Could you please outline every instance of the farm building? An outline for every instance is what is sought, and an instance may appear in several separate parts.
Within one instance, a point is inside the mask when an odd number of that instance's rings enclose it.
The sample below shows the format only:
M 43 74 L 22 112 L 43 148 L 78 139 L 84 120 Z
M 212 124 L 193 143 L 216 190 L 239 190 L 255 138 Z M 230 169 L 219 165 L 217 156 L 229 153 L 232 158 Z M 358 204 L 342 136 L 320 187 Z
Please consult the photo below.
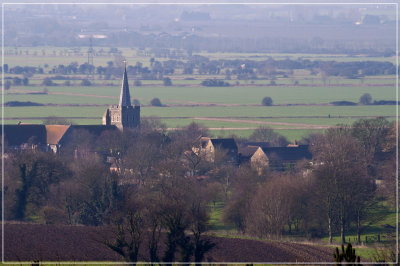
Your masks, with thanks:
M 200 137 L 199 147 L 192 147 L 193 152 L 199 156 L 203 156 L 209 162 L 220 161 L 237 165 L 249 163 L 260 172 L 265 168 L 269 168 L 271 170 L 283 171 L 293 168 L 297 162 L 304 159 L 308 160 L 312 160 L 312 154 L 308 149 L 308 145 L 303 145 L 291 144 L 286 147 L 269 147 L 269 142 L 245 143 L 238 148 L 237 144 L 233 138 L 227 138 L 221 139 L 205 137 Z M 257 144 L 255 145 L 247 145 L 249 144 Z

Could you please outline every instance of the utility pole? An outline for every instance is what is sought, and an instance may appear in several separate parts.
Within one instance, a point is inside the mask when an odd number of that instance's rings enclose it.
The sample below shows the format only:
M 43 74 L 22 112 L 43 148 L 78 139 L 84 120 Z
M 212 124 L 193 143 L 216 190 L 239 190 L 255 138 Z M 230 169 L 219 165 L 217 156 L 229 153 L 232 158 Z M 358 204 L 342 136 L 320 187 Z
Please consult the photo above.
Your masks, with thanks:
M 88 65 L 92 65 L 94 68 L 93 62 L 94 52 L 92 42 L 92 38 L 90 35 L 89 40 L 89 48 L 87 54 L 88 52 Z M 93 68 L 92 75 L 91 79 L 94 80 L 94 70 Z

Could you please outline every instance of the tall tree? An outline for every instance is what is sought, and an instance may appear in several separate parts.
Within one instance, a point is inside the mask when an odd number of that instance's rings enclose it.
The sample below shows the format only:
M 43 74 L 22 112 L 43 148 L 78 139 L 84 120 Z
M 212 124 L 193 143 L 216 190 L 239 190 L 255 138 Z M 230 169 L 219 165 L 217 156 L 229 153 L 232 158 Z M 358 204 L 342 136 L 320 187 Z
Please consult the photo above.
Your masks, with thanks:
M 376 169 L 379 158 L 384 148 L 386 137 L 389 131 L 390 127 L 390 123 L 384 118 L 376 118 L 374 119 L 360 119 L 353 123 L 351 135 L 358 140 L 362 148 L 367 163 L 367 167 L 370 175 L 376 177 L 377 174 Z
M 315 188 L 321 202 L 325 205 L 326 215 L 328 222 L 329 242 L 332 243 L 332 229 L 334 219 L 337 219 L 340 227 L 341 241 L 345 244 L 345 234 L 346 226 L 350 223 L 351 215 L 354 210 L 355 198 L 362 199 L 361 195 L 365 192 L 365 186 L 371 184 L 366 169 L 366 163 L 363 154 L 362 148 L 355 139 L 351 137 L 349 128 L 345 127 L 327 129 L 326 134 L 318 137 L 311 147 L 315 161 L 313 173 L 315 178 Z
M 8 197 L 13 198 L 12 202 L 8 200 L 6 202 L 12 205 L 7 207 L 11 210 L 10 216 L 19 220 L 25 220 L 28 216 L 37 215 L 41 207 L 46 205 L 49 200 L 50 190 L 51 186 L 69 178 L 70 174 L 64 163 L 57 157 L 54 154 L 28 150 L 16 154 L 15 160 L 11 162 L 6 162 L 12 164 L 10 171 L 5 177 L 5 186 L 7 190 Z

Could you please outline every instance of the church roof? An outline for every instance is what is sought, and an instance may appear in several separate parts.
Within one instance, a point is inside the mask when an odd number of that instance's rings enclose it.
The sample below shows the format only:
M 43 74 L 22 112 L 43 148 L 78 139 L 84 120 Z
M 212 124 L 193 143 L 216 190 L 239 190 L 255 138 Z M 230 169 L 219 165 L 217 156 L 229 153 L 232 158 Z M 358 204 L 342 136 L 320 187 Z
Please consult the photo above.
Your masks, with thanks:
M 121 106 L 131 106 L 131 102 L 129 88 L 127 74 L 126 66 L 125 64 L 125 69 L 124 71 L 122 84 L 121 89 L 120 99 L 119 104 Z
M 47 140 L 47 144 L 59 144 L 60 141 L 66 132 L 70 127 L 70 125 L 45 125 L 47 134 L 46 138 Z
M 46 144 L 46 130 L 44 125 L 4 125 L 4 132 L 2 130 L 0 126 L 0 135 L 4 133 L 5 141 L 6 141 L 8 145 L 13 146 L 19 146 L 25 143 L 31 142 L 37 144 Z
M 69 142 L 73 139 L 74 132 L 83 130 L 96 137 L 100 136 L 104 131 L 111 130 L 116 130 L 116 127 L 113 125 L 46 125 L 47 137 L 47 144 L 59 144 L 64 145 Z
M 95 136 L 100 136 L 104 131 L 111 130 L 115 130 L 117 129 L 115 125 L 72 125 L 71 128 L 72 132 L 74 130 L 85 130 L 89 132 L 91 134 Z

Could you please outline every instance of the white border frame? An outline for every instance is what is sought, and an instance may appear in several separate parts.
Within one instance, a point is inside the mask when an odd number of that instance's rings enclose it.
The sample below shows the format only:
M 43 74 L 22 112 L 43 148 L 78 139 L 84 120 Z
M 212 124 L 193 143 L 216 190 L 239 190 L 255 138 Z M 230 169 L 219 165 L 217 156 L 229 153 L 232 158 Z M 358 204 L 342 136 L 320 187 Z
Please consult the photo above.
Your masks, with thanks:
M 2 15 L 1 27 L 2 47 L 2 68 L 4 65 L 4 10 L 6 5 L 394 5 L 396 8 L 396 78 L 396 122 L 399 123 L 398 103 L 399 99 L 399 54 L 398 50 L 399 46 L 399 4 L 394 2 L 382 3 L 312 3 L 308 2 L 304 3 L 247 3 L 243 2 L 235 3 L 179 3 L 146 3 L 142 2 L 132 3 L 76 3 L 72 2 L 58 3 L 28 3 L 20 2 L 18 3 L 2 3 L 1 13 Z M 399 181 L 398 177 L 399 173 L 399 145 L 398 141 L 399 133 L 399 126 L 396 126 L 396 262 L 380 263 L 385 265 L 398 264 L 399 262 L 399 193 Z M 2 199 L 2 241 L 2 264 L 31 264 L 31 262 L 6 262 L 4 259 L 5 254 L 4 253 L 4 145 L 2 145 L 1 153 L 2 155 L 2 172 L 2 189 L 1 193 Z M 333 262 L 257 262 L 251 264 L 277 264 L 281 265 L 285 264 L 314 265 L 326 264 L 333 265 L 337 263 Z M 100 263 L 113 265 L 116 264 L 132 264 L 127 262 L 102 262 L 40 262 L 40 264 L 91 264 L 95 265 Z M 4 71 L 2 71 L 2 99 L 1 122 L 2 132 L 4 132 Z M 223 263 L 228 264 L 246 264 L 252 262 L 201 262 L 201 264 L 219 264 Z M 364 262 L 361 264 L 376 264 L 376 262 Z M 173 264 L 188 264 L 181 262 L 175 262 Z M 171 264 L 171 263 L 160 262 L 157 264 Z M 2 143 L 4 143 L 4 134 L 2 134 Z M 146 262 L 136 264 L 150 264 Z M 342 264 L 353 264 L 355 263 L 340 263 Z

